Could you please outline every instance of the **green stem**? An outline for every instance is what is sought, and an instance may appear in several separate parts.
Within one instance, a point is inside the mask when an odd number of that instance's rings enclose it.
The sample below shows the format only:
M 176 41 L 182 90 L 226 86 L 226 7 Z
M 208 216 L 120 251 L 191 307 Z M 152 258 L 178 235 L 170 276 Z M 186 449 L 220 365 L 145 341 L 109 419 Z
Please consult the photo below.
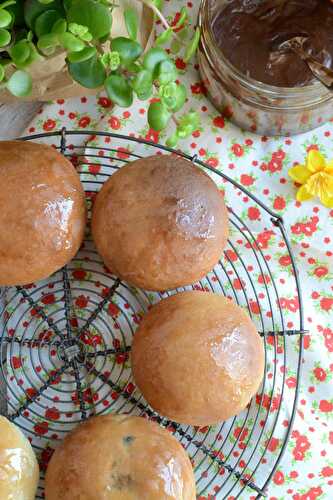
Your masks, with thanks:
M 166 29 L 172 29 L 167 20 L 160 11 L 151 1 L 152 0 L 141 0 L 141 2 L 148 6 L 160 20 Z M 177 41 L 183 45 L 183 42 L 179 36 L 173 31 L 173 35 L 177 40 Z

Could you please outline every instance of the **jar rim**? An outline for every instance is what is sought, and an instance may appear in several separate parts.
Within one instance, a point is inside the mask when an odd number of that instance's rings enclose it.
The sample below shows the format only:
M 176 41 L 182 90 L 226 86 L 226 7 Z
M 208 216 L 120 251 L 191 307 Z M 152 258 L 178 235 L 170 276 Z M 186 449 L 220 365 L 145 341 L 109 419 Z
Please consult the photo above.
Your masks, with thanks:
M 327 99 L 328 97 L 332 98 L 332 92 L 323 85 L 319 80 L 307 85 L 296 87 L 285 87 L 269 85 L 246 75 L 230 62 L 229 58 L 226 58 L 221 48 L 217 44 L 212 28 L 212 24 L 209 18 L 209 6 L 210 0 L 202 0 L 199 11 L 198 24 L 201 31 L 204 23 L 205 5 L 207 5 L 206 12 L 208 22 L 205 25 L 205 29 L 209 34 L 211 45 L 218 54 L 224 65 L 227 66 L 233 77 L 235 77 L 242 84 L 253 91 L 260 91 L 272 96 L 276 95 L 283 98 L 292 98 L 318 96 L 319 91 L 322 95 L 322 99 Z

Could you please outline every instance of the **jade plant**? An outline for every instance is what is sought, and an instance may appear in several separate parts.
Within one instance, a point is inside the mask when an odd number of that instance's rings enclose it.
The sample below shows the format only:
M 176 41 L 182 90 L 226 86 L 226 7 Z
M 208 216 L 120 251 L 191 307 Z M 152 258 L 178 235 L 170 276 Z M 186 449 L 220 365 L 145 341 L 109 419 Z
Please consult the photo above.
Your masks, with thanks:
M 170 146 L 176 146 L 179 140 L 188 136 L 199 126 L 196 112 L 189 112 L 178 116 L 186 100 L 186 87 L 178 81 L 178 71 L 172 59 L 172 53 L 181 53 L 183 59 L 186 63 L 195 53 L 200 35 L 198 28 L 189 37 L 188 13 L 185 7 L 181 9 L 177 23 L 171 26 L 161 12 L 162 0 L 140 0 L 154 11 L 154 16 L 160 20 L 164 29 L 156 39 L 152 47 L 145 51 L 138 41 L 138 21 L 135 11 L 129 8 L 124 11 L 124 19 L 128 36 L 111 37 L 111 29 L 117 3 L 107 0 L 8 0 L 0 4 L 0 86 L 9 90 L 15 97 L 27 97 L 32 90 L 33 80 L 28 67 L 37 60 L 43 61 L 61 51 L 65 52 L 68 71 L 74 81 L 89 89 L 104 87 L 107 94 L 114 103 L 123 107 L 129 107 L 135 98 L 142 100 L 150 100 L 148 111 L 149 126 L 158 132 L 165 129 L 171 119 L 174 123 L 174 131 L 167 141 Z M 171 56 L 162 46 L 169 42 L 171 47 Z

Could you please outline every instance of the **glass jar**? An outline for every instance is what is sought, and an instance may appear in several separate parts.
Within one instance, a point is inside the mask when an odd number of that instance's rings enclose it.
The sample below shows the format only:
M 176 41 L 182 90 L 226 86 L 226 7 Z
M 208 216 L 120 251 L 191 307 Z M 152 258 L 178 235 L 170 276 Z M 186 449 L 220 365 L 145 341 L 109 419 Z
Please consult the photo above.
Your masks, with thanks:
M 301 133 L 315 128 L 333 118 L 333 93 L 317 81 L 306 86 L 291 88 L 272 86 L 262 83 L 243 74 L 225 58 L 214 37 L 212 22 L 216 15 L 231 0 L 202 0 L 199 15 L 199 23 L 202 33 L 198 54 L 199 64 L 202 79 L 210 99 L 218 110 L 243 129 L 263 135 L 289 135 Z

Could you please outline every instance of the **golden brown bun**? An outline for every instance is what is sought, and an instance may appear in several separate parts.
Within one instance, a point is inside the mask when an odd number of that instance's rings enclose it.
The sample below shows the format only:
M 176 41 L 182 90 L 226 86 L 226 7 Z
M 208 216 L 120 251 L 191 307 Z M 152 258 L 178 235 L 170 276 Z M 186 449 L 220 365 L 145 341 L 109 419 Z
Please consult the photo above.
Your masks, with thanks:
M 261 339 L 253 323 L 244 311 L 230 300 L 216 294 L 197 291 L 191 291 L 174 295 L 160 302 L 151 309 L 143 319 L 135 334 L 132 349 L 132 367 L 135 380 L 143 395 L 153 408 L 162 414 L 178 422 L 193 425 L 206 426 L 225 420 L 243 410 L 256 392 L 263 377 L 264 367 L 264 351 Z
M 35 500 L 36 493 L 39 479 L 39 468 L 36 457 L 28 440 L 16 426 L 10 422 L 4 417 L 0 415 L 0 496 L 1 500 Z
M 16 285 L 27 284 L 47 277 L 70 261 L 79 249 L 84 235 L 85 219 L 85 206 L 84 193 L 79 177 L 71 163 L 51 147 L 30 142 L 14 141 L 5 141 L 0 143 L 0 285 Z
M 190 284 L 202 278 L 216 265 L 226 244 L 228 233 L 228 216 L 222 195 L 210 177 L 192 163 L 174 155 L 158 155 L 138 160 L 121 168 L 107 181 L 98 195 L 93 209 L 92 232 L 96 246 L 106 265 L 119 277 L 138 287 L 150 290 L 164 290 Z
M 54 453 L 47 469 L 45 489 L 46 500 L 195 500 L 195 483 L 191 462 L 180 444 L 169 432 L 144 418 L 124 415 L 110 415 L 95 417 L 80 425 L 69 435 Z

